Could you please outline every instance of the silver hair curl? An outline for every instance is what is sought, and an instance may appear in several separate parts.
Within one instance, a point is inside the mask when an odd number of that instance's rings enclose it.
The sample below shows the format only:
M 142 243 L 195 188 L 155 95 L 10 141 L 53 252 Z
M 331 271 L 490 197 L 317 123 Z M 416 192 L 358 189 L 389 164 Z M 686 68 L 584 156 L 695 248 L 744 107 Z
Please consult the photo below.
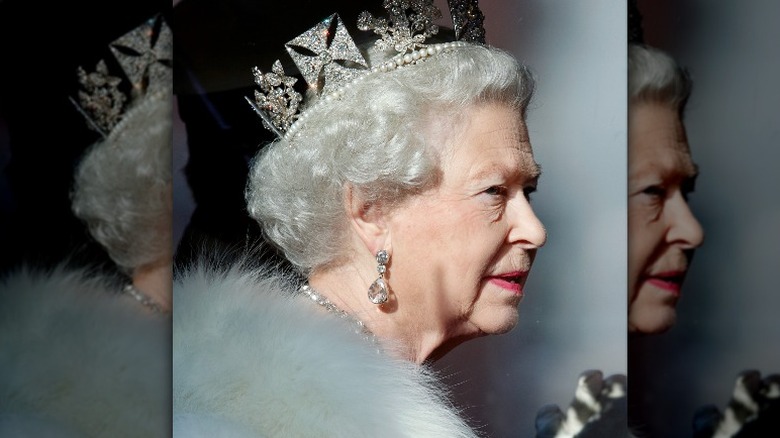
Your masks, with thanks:
M 692 88 L 692 82 L 687 71 L 682 67 L 667 53 L 659 49 L 650 46 L 639 44 L 629 44 L 628 59 L 628 95 L 631 103 L 654 102 L 666 104 L 676 108 L 682 118 Z
M 340 262 L 346 254 L 348 223 L 344 203 L 345 187 L 350 186 L 367 202 L 380 201 L 391 208 L 409 196 L 436 185 L 439 177 L 439 147 L 448 140 L 430 132 L 450 133 L 469 106 L 496 101 L 517 110 L 518 116 L 523 118 L 533 94 L 535 81 L 530 70 L 504 51 L 490 47 L 470 45 L 449 52 L 442 53 L 414 66 L 369 76 L 348 88 L 343 97 L 307 115 L 305 123 L 290 142 L 281 139 L 262 148 L 253 161 L 245 195 L 250 215 L 259 222 L 268 240 L 280 248 L 291 263 L 303 274 Z
M 106 139 L 91 146 L 79 162 L 71 195 L 71 207 L 74 214 L 86 224 L 92 237 L 103 246 L 113 261 L 130 275 L 138 267 L 159 261 L 160 257 L 171 255 L 172 241 L 171 227 L 172 223 L 171 189 L 172 175 L 172 96 L 169 89 L 144 97 L 130 108 Z

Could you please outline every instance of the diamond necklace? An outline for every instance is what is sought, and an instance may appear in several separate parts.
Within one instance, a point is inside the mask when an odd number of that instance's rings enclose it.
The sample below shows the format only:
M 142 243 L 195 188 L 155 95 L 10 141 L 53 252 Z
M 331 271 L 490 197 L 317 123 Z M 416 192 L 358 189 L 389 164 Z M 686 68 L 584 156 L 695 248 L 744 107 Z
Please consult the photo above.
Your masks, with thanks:
M 149 308 L 156 313 L 165 314 L 169 313 L 159 305 L 148 296 L 139 290 L 131 283 L 129 283 L 123 287 L 124 292 L 130 295 L 137 300 L 143 305 Z
M 303 284 L 299 290 L 314 302 L 323 307 L 330 313 L 332 313 L 342 319 L 348 320 L 354 324 L 354 330 L 356 333 L 373 342 L 377 341 L 375 336 L 365 325 L 361 320 L 349 314 L 345 311 L 337 306 L 307 284 Z

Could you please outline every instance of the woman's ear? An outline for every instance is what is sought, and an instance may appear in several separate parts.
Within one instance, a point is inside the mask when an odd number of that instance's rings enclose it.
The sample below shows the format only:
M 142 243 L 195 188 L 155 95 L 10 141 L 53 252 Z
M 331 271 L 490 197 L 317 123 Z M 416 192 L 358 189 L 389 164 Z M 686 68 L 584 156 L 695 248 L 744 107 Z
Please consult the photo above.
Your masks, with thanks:
M 345 207 L 347 215 L 351 225 L 357 236 L 369 252 L 373 255 L 381 249 L 390 250 L 390 235 L 382 205 L 380 202 L 374 202 L 366 201 L 364 197 L 351 185 L 345 186 Z

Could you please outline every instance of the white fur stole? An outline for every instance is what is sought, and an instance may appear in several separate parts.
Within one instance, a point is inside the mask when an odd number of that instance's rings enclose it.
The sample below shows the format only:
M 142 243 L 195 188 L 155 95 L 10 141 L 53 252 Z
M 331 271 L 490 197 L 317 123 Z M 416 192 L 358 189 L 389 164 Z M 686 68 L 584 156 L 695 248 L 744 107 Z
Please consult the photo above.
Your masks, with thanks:
M 63 266 L 52 270 L 21 268 L 0 280 L 0 436 L 115 437 L 168 437 L 171 429 L 170 362 L 170 318 L 148 312 L 134 299 L 118 292 L 116 284 L 96 273 L 81 269 L 67 268 Z
M 197 268 L 177 278 L 174 284 L 174 374 L 174 435 L 179 437 L 250 436 L 295 438 L 300 437 L 436 437 L 449 438 L 477 436 L 449 402 L 446 391 L 428 368 L 388 357 L 352 331 L 347 322 L 325 313 L 313 303 L 295 294 L 289 281 L 267 273 L 242 271 L 239 267 L 226 271 Z

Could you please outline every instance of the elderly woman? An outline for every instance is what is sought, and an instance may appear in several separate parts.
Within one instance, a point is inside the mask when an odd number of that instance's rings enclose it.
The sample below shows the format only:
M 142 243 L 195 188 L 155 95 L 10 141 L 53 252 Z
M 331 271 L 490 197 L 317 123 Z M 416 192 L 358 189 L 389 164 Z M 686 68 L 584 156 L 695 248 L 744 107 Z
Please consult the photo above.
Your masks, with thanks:
M 703 231 L 687 204 L 688 195 L 693 189 L 698 170 L 692 159 L 683 122 L 684 111 L 691 91 L 691 83 L 687 74 L 668 54 L 650 46 L 638 43 L 629 43 L 628 60 L 628 197 L 628 288 L 629 374 L 632 378 L 632 386 L 628 396 L 628 420 L 630 429 L 637 437 L 648 436 L 658 404 L 653 401 L 656 389 L 648 385 L 647 373 L 656 372 L 645 367 L 643 342 L 645 335 L 662 333 L 670 329 L 676 321 L 676 305 L 680 298 L 682 285 L 694 251 L 703 241 Z
M 169 78 L 155 90 L 133 100 L 106 136 L 89 148 L 80 161 L 74 177 L 72 207 L 75 215 L 84 221 L 91 235 L 105 250 L 117 266 L 107 273 L 91 264 L 83 265 L 77 254 L 49 270 L 28 264 L 4 278 L 0 284 L 0 375 L 4 376 L 0 391 L 0 436 L 96 437 L 169 436 L 170 427 L 170 374 L 171 243 L 171 162 L 172 98 Z
M 76 171 L 72 196 L 72 208 L 75 215 L 87 225 L 91 236 L 105 249 L 109 256 L 129 279 L 123 290 L 142 303 L 150 310 L 167 313 L 171 311 L 172 257 L 172 161 L 171 132 L 172 98 L 168 87 L 161 91 L 145 97 L 130 110 L 113 130 L 107 140 L 92 147 L 81 160 Z
M 629 347 L 629 371 L 633 381 L 630 396 L 629 422 L 638 437 L 659 434 L 658 425 L 667 422 L 662 416 L 667 401 L 662 390 L 653 387 L 652 374 L 674 375 L 668 371 L 646 366 L 645 359 L 653 350 L 645 350 L 641 335 L 664 333 L 673 326 L 676 318 L 675 307 L 680 298 L 682 285 L 694 251 L 703 241 L 703 230 L 688 206 L 687 196 L 693 189 L 697 168 L 691 157 L 682 116 L 692 87 L 686 73 L 669 54 L 653 47 L 641 44 L 630 44 L 629 49 L 629 295 L 628 328 L 633 337 Z M 747 368 L 737 371 L 732 393 L 725 403 L 701 405 L 692 415 L 691 431 L 696 438 L 735 436 L 777 436 L 780 430 L 776 415 L 780 391 L 780 377 L 776 372 L 762 376 L 758 370 Z M 674 396 L 690 387 L 678 383 L 674 389 Z
M 693 191 L 698 169 L 692 159 L 683 122 L 684 109 L 690 93 L 691 83 L 686 73 L 670 56 L 659 50 L 645 45 L 630 44 L 628 57 L 629 77 L 629 97 L 628 230 L 629 236 L 628 281 L 628 331 L 635 334 L 649 334 L 665 332 L 675 324 L 676 306 L 681 296 L 681 289 L 695 249 L 702 244 L 704 236 L 702 228 L 688 206 L 688 194 Z
M 320 99 L 307 95 L 301 113 L 288 117 L 300 100 L 279 62 L 270 73 L 254 72 L 261 89 L 253 104 L 280 139 L 264 148 L 255 159 L 247 189 L 248 210 L 303 277 L 303 283 L 268 272 L 190 270 L 176 277 L 174 327 L 174 432 L 189 436 L 225 431 L 252 436 L 425 436 L 462 437 L 478 435 L 448 400 L 447 393 L 427 364 L 469 339 L 510 331 L 518 322 L 518 308 L 536 252 L 545 242 L 546 232 L 529 203 L 541 173 L 533 154 L 524 118 L 534 84 L 528 70 L 505 52 L 477 42 L 420 43 L 380 40 L 360 54 L 349 50 L 350 41 L 338 41 L 343 52 L 317 56 L 317 60 L 340 57 L 367 67 L 354 73 L 326 63 L 322 77 L 301 60 L 298 67 Z M 346 33 L 336 15 L 287 45 L 298 47 L 332 31 L 339 39 Z M 432 3 L 416 2 L 418 18 L 434 9 Z M 363 14 L 359 27 L 372 29 L 379 20 Z M 346 85 L 329 86 L 339 76 L 349 76 Z M 290 98 L 283 106 L 271 100 L 283 93 Z M 390 13 L 405 9 L 395 5 Z

